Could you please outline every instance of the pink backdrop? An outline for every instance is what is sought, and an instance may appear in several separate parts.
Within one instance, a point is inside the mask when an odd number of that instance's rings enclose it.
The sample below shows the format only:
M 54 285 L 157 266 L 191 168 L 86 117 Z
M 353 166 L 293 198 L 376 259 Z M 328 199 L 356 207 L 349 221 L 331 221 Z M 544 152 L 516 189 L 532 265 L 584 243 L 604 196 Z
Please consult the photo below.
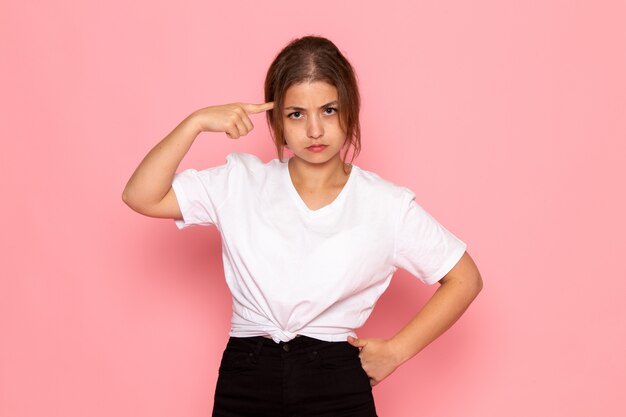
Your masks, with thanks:
M 208 416 L 220 357 L 227 337 L 231 303 L 223 280 L 218 233 L 212 227 L 178 231 L 172 222 L 143 218 L 126 207 L 119 197 L 126 181 L 144 154 L 190 112 L 202 106 L 234 101 L 261 102 L 263 74 L 275 54 L 291 38 L 311 33 L 330 37 L 343 49 L 358 71 L 363 95 L 363 151 L 357 165 L 414 189 L 421 204 L 467 244 L 485 279 L 485 289 L 460 323 L 375 389 L 379 416 L 430 416 L 623 416 L 626 357 L 624 238 L 626 234 L 624 184 L 626 177 L 626 6 L 618 1 L 472 1 L 340 2 L 156 1 L 33 1 L 1 0 L 0 13 L 2 176 L 0 298 L 0 417 Z M 360 336 L 389 337 L 409 319 L 434 290 L 399 272 Z M 182 165 L 201 168 L 222 163 L 228 151 L 254 152 L 266 160 L 274 157 L 263 118 L 255 116 L 257 129 L 246 139 L 232 142 L 219 135 L 203 135 Z

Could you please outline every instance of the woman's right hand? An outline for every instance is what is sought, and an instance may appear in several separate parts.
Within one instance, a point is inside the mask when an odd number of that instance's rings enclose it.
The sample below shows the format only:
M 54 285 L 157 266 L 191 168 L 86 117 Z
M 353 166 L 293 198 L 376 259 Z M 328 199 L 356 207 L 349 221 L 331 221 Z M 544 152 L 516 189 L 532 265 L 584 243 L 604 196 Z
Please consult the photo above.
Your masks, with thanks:
M 133 210 L 148 216 L 180 219 L 182 215 L 173 190 L 171 186 L 177 167 L 201 131 L 220 132 L 225 132 L 230 138 L 235 139 L 247 134 L 254 128 L 248 114 L 263 112 L 273 108 L 273 102 L 261 104 L 252 104 L 238 103 L 207 107 L 196 111 L 186 118 L 169 134 L 150 151 L 139 165 L 129 180 L 124 190 L 122 198 Z
M 228 137 L 232 139 L 237 139 L 248 134 L 254 127 L 248 115 L 269 110 L 273 108 L 273 102 L 269 102 L 261 104 L 235 103 L 207 107 L 194 112 L 191 116 L 201 131 L 214 132 L 225 132 Z

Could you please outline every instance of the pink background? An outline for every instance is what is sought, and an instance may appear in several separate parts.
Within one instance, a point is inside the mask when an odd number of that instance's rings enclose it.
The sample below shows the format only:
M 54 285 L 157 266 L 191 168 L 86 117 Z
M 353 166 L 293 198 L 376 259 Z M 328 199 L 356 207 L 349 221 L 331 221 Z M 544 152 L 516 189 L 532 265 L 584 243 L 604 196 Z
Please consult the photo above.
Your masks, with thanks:
M 202 106 L 234 101 L 261 102 L 264 73 L 275 54 L 291 38 L 311 33 L 331 37 L 356 66 L 362 91 L 363 152 L 356 164 L 416 191 L 419 203 L 468 244 L 485 280 L 485 290 L 456 326 L 374 389 L 380 416 L 569 416 L 623 416 L 626 379 L 625 273 L 624 268 L 626 149 L 626 7 L 620 1 L 487 1 L 325 2 L 179 1 L 64 1 L 28 2 L 4 0 L 0 3 L 1 103 L 0 113 L 2 213 L 0 219 L 0 417 L 81 416 L 208 416 L 219 362 L 229 328 L 230 300 L 222 275 L 219 237 L 214 227 L 178 231 L 172 222 L 145 218 L 129 210 L 119 198 L 126 181 L 144 154 L 190 112 Z M 397 274 L 366 327 L 358 333 L 363 337 L 389 337 L 409 320 L 433 290 L 403 272 Z M 202 135 L 181 167 L 220 165 L 229 151 L 253 152 L 266 161 L 274 156 L 263 117 L 255 116 L 257 129 L 246 139 L 231 142 L 222 135 Z

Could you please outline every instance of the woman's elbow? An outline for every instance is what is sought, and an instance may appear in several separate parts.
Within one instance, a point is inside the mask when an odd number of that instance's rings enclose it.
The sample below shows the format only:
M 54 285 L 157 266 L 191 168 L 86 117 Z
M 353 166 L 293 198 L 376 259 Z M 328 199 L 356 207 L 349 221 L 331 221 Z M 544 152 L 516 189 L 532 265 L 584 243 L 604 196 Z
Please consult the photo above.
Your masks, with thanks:
M 473 289 L 475 293 L 475 297 L 476 296 L 482 291 L 484 284 L 483 285 L 483 280 L 481 275 L 478 271 L 474 274 L 473 283 Z
M 125 187 L 122 193 L 122 200 L 125 204 L 131 208 L 133 208 L 133 210 L 134 202 L 132 194 L 128 189 L 128 187 Z
M 145 214 L 146 211 L 144 207 L 142 206 L 141 201 L 127 186 L 122 193 L 122 201 L 130 208 L 134 211 L 141 214 Z

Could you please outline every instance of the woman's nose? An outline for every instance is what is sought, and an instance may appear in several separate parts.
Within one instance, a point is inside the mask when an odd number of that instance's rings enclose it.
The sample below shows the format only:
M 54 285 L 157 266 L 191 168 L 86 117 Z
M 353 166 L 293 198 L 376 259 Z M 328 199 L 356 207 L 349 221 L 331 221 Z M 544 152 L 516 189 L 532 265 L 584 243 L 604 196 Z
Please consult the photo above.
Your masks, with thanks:
M 316 139 L 321 137 L 324 133 L 322 122 L 318 117 L 309 117 L 307 125 L 307 136 L 312 139 Z

